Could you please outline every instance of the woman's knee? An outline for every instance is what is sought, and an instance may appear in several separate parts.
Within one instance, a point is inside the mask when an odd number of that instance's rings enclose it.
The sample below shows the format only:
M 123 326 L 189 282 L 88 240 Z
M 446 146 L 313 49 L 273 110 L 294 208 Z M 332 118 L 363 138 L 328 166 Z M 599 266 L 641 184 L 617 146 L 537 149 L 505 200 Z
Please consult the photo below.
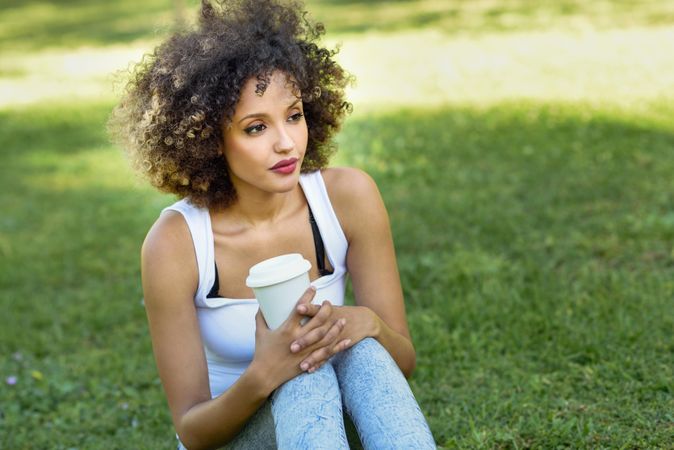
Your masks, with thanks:
M 383 346 L 374 338 L 370 337 L 366 337 L 352 347 L 352 349 L 366 350 L 370 351 L 374 351 L 385 350 Z
M 387 350 L 374 338 L 370 337 L 367 337 L 362 340 L 346 351 L 348 354 L 357 355 L 361 357 L 365 357 L 369 358 L 374 357 L 382 357 L 386 358 L 390 356 Z
M 360 365 L 366 366 L 373 365 L 393 368 L 398 366 L 388 352 L 375 338 L 367 337 L 348 349 L 335 356 L 335 369 L 341 368 L 345 363 L 347 366 Z

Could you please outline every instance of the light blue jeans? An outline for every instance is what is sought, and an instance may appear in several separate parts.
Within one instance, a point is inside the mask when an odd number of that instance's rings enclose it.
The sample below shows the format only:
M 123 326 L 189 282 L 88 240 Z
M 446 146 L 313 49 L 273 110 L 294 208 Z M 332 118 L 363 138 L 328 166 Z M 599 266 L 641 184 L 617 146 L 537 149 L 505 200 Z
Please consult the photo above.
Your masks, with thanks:
M 277 389 L 266 404 L 257 412 L 234 440 L 224 448 L 231 449 L 312 449 L 349 449 L 344 422 L 344 409 L 354 424 L 363 447 L 367 449 L 435 449 L 436 446 L 428 425 L 403 375 L 389 353 L 374 338 L 366 338 L 351 348 L 336 355 L 313 374 L 304 373 L 288 381 Z

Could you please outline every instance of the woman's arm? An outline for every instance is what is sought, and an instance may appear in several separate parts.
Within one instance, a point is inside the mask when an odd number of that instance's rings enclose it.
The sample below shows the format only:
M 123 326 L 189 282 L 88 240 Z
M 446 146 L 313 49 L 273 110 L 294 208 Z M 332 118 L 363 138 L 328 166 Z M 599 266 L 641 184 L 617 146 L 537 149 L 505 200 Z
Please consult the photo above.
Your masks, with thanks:
M 316 317 L 306 325 L 321 330 L 324 337 L 300 356 L 289 352 L 290 343 L 302 333 L 299 314 L 293 314 L 278 330 L 270 331 L 259 313 L 256 318 L 256 348 L 253 363 L 225 393 L 211 400 L 207 367 L 193 297 L 198 285 L 198 271 L 190 233 L 184 220 L 178 213 L 168 212 L 161 216 L 148 234 L 142 249 L 142 274 L 145 303 L 156 363 L 167 398 L 175 428 L 182 442 L 190 449 L 213 448 L 223 445 L 232 439 L 277 386 L 301 372 L 299 364 L 309 353 L 334 341 L 343 328 L 343 323 L 331 318 L 328 310 L 320 317 Z M 313 291 L 308 291 L 299 302 L 308 303 L 313 297 Z
M 416 356 L 408 328 L 403 297 L 387 212 L 376 185 L 372 178 L 360 170 L 347 168 L 326 169 L 323 174 L 331 201 L 348 241 L 347 266 L 352 282 L 357 306 L 335 308 L 335 316 L 348 319 L 342 338 L 351 340 L 351 346 L 367 336 L 376 338 L 390 353 L 407 378 L 412 374 L 416 363 Z M 300 313 L 312 316 L 320 310 L 316 307 L 307 305 L 297 307 Z M 314 369 L 322 364 L 319 352 L 306 358 Z M 304 341 L 300 339 L 295 349 L 304 349 Z
M 223 395 L 212 401 L 209 387 L 207 367 L 193 299 L 198 283 L 198 271 L 190 233 L 184 220 L 179 213 L 167 212 L 160 217 L 148 234 L 141 252 L 142 278 L 145 304 L 155 359 L 171 412 L 175 428 L 182 442 L 189 448 L 207 448 L 230 440 L 261 405 L 268 394 L 264 384 L 253 367 L 245 372 L 241 378 Z
M 375 337 L 390 353 L 404 374 L 408 377 L 412 374 L 416 364 L 416 355 L 409 332 L 406 316 L 404 301 L 387 211 L 376 184 L 370 176 L 360 170 L 344 168 L 335 170 L 332 193 L 338 214 L 349 243 L 349 249 L 347 255 L 347 266 L 352 282 L 356 304 L 363 308 L 347 314 L 349 326 L 357 327 L 361 325 L 368 336 Z M 356 320 L 356 315 L 360 316 L 360 320 Z

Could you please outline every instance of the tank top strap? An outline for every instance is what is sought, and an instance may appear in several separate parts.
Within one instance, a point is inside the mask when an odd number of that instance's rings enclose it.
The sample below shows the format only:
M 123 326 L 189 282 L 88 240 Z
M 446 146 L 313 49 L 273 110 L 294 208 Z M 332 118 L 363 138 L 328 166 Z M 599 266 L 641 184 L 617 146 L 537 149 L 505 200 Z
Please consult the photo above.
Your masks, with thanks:
M 215 278 L 214 263 L 214 243 L 210 215 L 207 208 L 201 208 L 194 205 L 187 199 L 183 199 L 163 209 L 162 212 L 169 210 L 180 212 L 187 224 L 192 238 L 198 267 L 199 278 L 197 291 L 195 295 L 195 303 L 197 307 L 207 307 L 206 302 L 206 297 L 210 288 L 213 284 Z
M 317 225 L 331 263 L 336 272 L 344 272 L 346 268 L 345 263 L 348 246 L 348 242 L 331 203 L 324 180 L 320 171 L 300 175 L 300 183 Z

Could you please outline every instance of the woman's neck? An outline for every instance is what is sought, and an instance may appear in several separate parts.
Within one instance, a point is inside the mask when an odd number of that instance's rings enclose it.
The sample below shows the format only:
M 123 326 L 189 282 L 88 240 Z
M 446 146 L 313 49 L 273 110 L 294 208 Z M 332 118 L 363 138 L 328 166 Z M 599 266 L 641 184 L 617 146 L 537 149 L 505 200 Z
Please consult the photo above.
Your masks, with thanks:
M 287 215 L 292 213 L 300 203 L 302 199 L 301 189 L 299 183 L 293 190 L 283 193 L 272 193 L 257 191 L 251 191 L 243 189 L 237 191 L 237 198 L 235 202 L 226 209 L 226 213 L 229 218 L 252 227 L 258 227 L 273 224 L 284 219 Z

